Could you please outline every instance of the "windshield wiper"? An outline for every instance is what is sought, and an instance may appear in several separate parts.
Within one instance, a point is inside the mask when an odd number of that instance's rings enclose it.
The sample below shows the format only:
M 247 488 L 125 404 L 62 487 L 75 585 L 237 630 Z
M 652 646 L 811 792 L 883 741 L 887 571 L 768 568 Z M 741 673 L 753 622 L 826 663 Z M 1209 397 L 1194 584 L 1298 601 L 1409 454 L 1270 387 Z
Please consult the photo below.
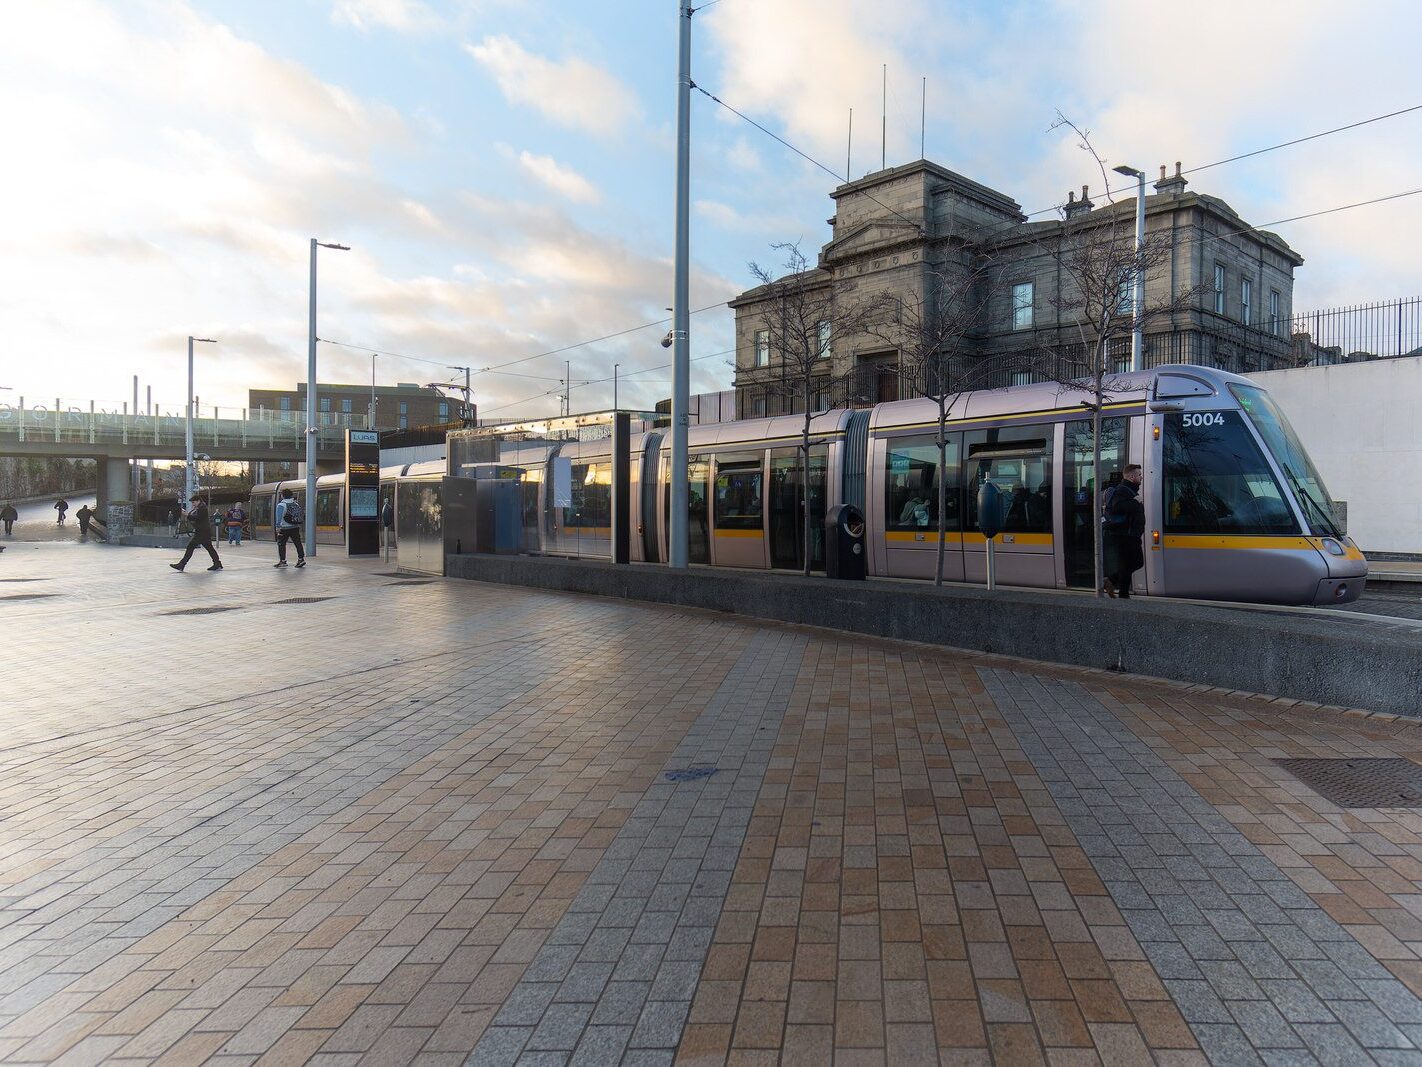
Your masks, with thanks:
M 1300 479 L 1285 467 L 1294 488 L 1296 495 L 1310 507 L 1320 520 L 1325 535 L 1337 537 L 1342 536 L 1333 517 L 1329 515 L 1304 487 Z

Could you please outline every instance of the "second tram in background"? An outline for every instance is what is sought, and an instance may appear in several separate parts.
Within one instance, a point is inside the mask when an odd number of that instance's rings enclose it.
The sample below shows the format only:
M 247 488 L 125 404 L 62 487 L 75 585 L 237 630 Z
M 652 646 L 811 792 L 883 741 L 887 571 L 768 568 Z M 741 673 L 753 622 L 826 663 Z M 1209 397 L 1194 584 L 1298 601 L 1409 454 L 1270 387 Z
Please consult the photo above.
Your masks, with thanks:
M 346 474 L 321 475 L 317 480 L 315 514 L 318 545 L 345 545 L 345 514 Z M 251 539 L 261 541 L 275 541 L 275 508 L 283 490 L 290 489 L 295 499 L 306 507 L 306 483 L 304 477 L 259 484 L 252 489 L 249 511 Z M 421 481 L 437 481 L 445 475 L 446 463 L 442 460 L 381 468 L 380 499 L 382 509 L 387 501 L 394 501 L 397 482 L 409 485 L 412 494 Z

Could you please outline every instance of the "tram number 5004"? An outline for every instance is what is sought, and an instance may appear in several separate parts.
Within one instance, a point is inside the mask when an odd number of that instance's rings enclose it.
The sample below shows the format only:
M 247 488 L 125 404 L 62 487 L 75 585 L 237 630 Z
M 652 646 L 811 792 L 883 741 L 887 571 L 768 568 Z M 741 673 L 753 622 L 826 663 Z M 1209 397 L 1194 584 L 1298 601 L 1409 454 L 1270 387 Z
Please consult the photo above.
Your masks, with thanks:
M 1202 413 L 1187 413 L 1182 416 L 1182 425 L 1186 427 L 1196 427 L 1223 426 L 1225 421 L 1223 413 L 1217 412 L 1206 412 Z

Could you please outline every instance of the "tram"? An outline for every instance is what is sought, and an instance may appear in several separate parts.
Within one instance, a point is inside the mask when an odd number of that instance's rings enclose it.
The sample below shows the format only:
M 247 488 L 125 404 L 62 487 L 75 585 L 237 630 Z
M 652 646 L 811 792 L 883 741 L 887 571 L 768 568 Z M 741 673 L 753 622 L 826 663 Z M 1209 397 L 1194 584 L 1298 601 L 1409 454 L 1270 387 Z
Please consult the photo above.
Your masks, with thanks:
M 1093 536 L 1102 497 L 1092 471 L 1091 393 L 1083 388 L 1036 384 L 967 392 L 953 402 L 946 425 L 946 461 L 939 470 L 936 403 L 925 398 L 883 403 L 868 410 L 831 410 L 812 417 L 808 480 L 799 457 L 803 416 L 796 415 L 693 427 L 687 432 L 691 563 L 788 572 L 803 568 L 800 499 L 811 509 L 811 569 L 824 569 L 824 514 L 835 504 L 853 503 L 865 512 L 867 562 L 870 576 L 927 579 L 936 572 L 939 480 L 945 488 L 944 578 L 952 582 L 983 583 L 987 543 L 977 531 L 977 489 L 990 479 L 1010 498 L 1004 528 L 995 547 L 997 577 L 1004 585 L 1090 589 L 1094 581 Z M 1103 409 L 1100 471 L 1105 476 L 1138 462 L 1145 473 L 1140 495 L 1147 515 L 1143 593 L 1163 596 L 1285 604 L 1335 604 L 1358 599 L 1366 582 L 1367 560 L 1336 522 L 1333 503 L 1300 441 L 1269 394 L 1245 377 L 1197 366 L 1171 365 L 1113 376 Z M 499 456 L 500 477 L 517 486 L 524 553 L 607 556 L 610 550 L 611 445 L 603 442 L 508 442 Z M 632 437 L 632 559 L 666 561 L 671 439 L 659 431 Z M 555 505 L 550 486 L 560 460 L 571 477 L 571 495 Z
M 347 481 L 345 473 L 319 476 L 316 485 L 316 540 L 319 545 L 344 545 L 346 537 L 345 525 Z M 306 480 L 302 478 L 263 483 L 252 488 L 250 505 L 250 539 L 260 541 L 275 541 L 275 508 L 283 490 L 290 489 L 304 510 L 306 506 Z M 380 473 L 380 497 L 382 510 L 386 502 L 395 500 L 397 483 L 403 479 L 417 479 L 443 476 L 445 472 L 445 461 L 439 460 L 384 467 Z

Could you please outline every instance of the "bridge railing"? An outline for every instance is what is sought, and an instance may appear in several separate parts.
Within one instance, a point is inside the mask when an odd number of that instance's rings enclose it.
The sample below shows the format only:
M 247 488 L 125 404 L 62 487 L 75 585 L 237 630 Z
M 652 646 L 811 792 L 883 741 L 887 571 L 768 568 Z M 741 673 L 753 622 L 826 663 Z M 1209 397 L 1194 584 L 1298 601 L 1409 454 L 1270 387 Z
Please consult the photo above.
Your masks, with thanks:
M 83 445 L 122 445 L 178 448 L 179 455 L 185 444 L 186 418 L 174 414 L 140 415 L 91 409 L 87 411 L 74 407 L 0 403 L 0 439 L 20 442 Z M 193 419 L 194 451 L 215 453 L 234 448 L 290 451 L 304 449 L 305 421 L 288 413 L 271 412 L 270 417 L 233 419 L 197 417 Z M 321 413 L 317 439 L 318 449 L 327 450 L 343 447 L 345 428 L 364 429 L 366 416 L 329 413 Z

